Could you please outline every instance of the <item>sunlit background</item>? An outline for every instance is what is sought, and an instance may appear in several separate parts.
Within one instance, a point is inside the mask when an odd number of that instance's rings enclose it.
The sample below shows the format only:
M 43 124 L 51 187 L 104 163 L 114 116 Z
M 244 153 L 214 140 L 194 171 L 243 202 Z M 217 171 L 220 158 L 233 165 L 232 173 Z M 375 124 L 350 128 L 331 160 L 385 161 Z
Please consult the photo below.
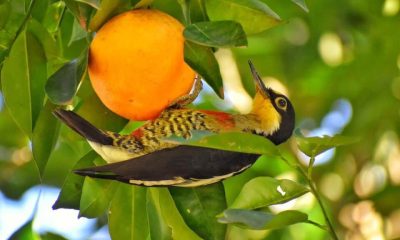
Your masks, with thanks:
M 337 229 L 346 240 L 371 239 L 375 240 L 400 238 L 400 145 L 399 141 L 400 119 L 400 0 L 368 1 L 359 0 L 319 1 L 306 1 L 311 12 L 305 13 L 293 6 L 288 7 L 279 0 L 266 0 L 287 22 L 266 32 L 249 38 L 249 48 L 221 49 L 216 54 L 224 81 L 226 101 L 219 100 L 208 86 L 194 104 L 199 108 L 213 108 L 247 113 L 251 106 L 251 96 L 254 91 L 247 63 L 247 59 L 252 59 L 267 85 L 290 96 L 297 113 L 296 125 L 305 136 L 318 136 L 340 134 L 359 137 L 360 141 L 353 145 L 327 151 L 316 159 L 315 177 L 317 185 L 329 206 Z M 71 146 L 61 139 L 51 157 L 41 185 L 33 162 L 29 144 L 8 113 L 0 94 L 0 239 L 7 239 L 12 233 L 34 217 L 34 228 L 41 234 L 48 232 L 56 233 L 68 239 L 108 239 L 106 220 L 78 218 L 78 212 L 73 210 L 51 210 L 65 178 L 85 147 Z M 325 239 L 325 233 L 315 227 L 298 224 L 286 230 L 278 230 L 272 234 L 267 231 L 239 231 L 235 239 Z M 282 163 L 262 159 L 246 174 L 265 175 L 298 180 L 293 170 L 281 167 Z M 271 207 L 271 211 L 277 212 L 289 209 L 299 209 L 309 212 L 311 218 L 323 220 L 312 194 L 308 194 L 285 204 Z M 307 166 L 309 159 L 297 150 L 296 142 L 293 138 L 288 144 L 289 148 Z M 228 185 L 241 179 L 241 175 L 227 181 Z

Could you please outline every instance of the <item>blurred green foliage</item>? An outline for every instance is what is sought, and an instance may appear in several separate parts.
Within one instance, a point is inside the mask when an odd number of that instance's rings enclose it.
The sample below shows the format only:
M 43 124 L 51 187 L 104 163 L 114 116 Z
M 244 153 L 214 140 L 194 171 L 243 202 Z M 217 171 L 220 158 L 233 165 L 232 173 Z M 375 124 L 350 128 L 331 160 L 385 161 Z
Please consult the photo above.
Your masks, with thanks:
M 231 48 L 231 52 L 247 92 L 254 94 L 254 88 L 247 62 L 251 58 L 261 75 L 272 77 L 284 85 L 296 110 L 296 126 L 306 135 L 318 129 L 326 129 L 326 125 L 344 122 L 342 115 L 331 116 L 345 101 L 350 121 L 334 132 L 350 136 L 357 136 L 360 140 L 354 144 L 337 148 L 332 159 L 323 164 L 316 160 L 312 175 L 340 238 L 345 239 L 369 238 L 375 236 L 390 239 L 400 238 L 400 230 L 392 227 L 400 224 L 398 199 L 400 192 L 400 146 L 398 134 L 400 130 L 400 27 L 400 0 L 337 0 L 305 1 L 255 0 L 213 1 L 191 0 L 192 5 L 184 6 L 187 1 L 165 0 L 144 1 L 189 25 L 186 12 L 190 10 L 192 23 L 210 20 L 232 20 L 241 23 L 247 38 L 247 47 Z M 29 188 L 40 183 L 64 188 L 55 207 L 81 208 L 81 214 L 88 217 L 98 217 L 109 207 L 112 212 L 109 216 L 110 235 L 117 240 L 128 236 L 144 240 L 148 235 L 154 239 L 164 236 L 171 238 L 194 239 L 199 236 L 219 240 L 224 225 L 215 222 L 202 229 L 196 219 L 207 223 L 211 215 L 205 209 L 192 218 L 181 213 L 186 204 L 199 204 L 200 199 L 182 198 L 182 192 L 160 188 L 143 188 L 83 178 L 73 175 L 70 171 L 76 167 L 91 165 L 96 157 L 83 139 L 66 127 L 60 125 L 49 112 L 55 107 L 45 95 L 44 83 L 53 76 L 57 76 L 57 71 L 71 66 L 71 61 L 82 58 L 95 31 L 112 16 L 133 7 L 138 1 L 110 1 L 0 0 L 0 41 L 1 97 L 6 97 L 6 102 L 0 101 L 0 191 L 10 198 L 17 199 Z M 279 147 L 280 153 L 288 160 L 289 165 L 277 156 L 260 158 L 252 168 L 217 185 L 215 191 L 224 191 L 211 200 L 219 203 L 210 211 L 216 215 L 232 204 L 248 181 L 257 177 L 274 177 L 290 179 L 305 185 L 305 180 L 290 165 L 300 154 L 294 137 L 289 142 Z M 121 130 L 127 122 L 106 109 L 94 93 L 85 74 L 75 66 L 74 84 L 67 85 L 67 99 L 61 98 L 58 103 L 74 105 L 75 110 L 99 128 L 116 131 Z M 214 56 L 215 46 L 226 47 L 245 44 L 242 38 L 228 38 L 218 44 L 201 42 L 194 23 L 189 29 L 196 40 L 188 43 L 193 51 L 186 50 L 185 60 L 202 75 L 215 91 L 221 96 L 222 78 Z M 328 239 L 328 233 L 312 225 L 302 223 L 275 230 L 251 230 L 229 225 L 226 239 Z M 308 193 L 291 205 L 293 209 L 307 213 L 309 220 L 324 224 L 324 218 L 314 198 Z M 205 93 L 196 108 L 219 108 L 221 104 L 214 93 Z M 277 210 L 272 207 L 261 209 L 262 219 L 269 219 L 269 213 Z M 32 224 L 28 222 L 21 230 L 37 237 L 30 229 Z M 371 222 L 377 223 L 375 232 L 364 230 Z M 143 222 L 136 222 L 130 218 L 133 214 Z M 251 10 L 243 10 L 247 4 L 251 4 Z M 301 215 L 298 222 L 307 221 Z M 209 36 L 221 34 L 210 31 Z M 79 90 L 76 81 L 82 81 Z

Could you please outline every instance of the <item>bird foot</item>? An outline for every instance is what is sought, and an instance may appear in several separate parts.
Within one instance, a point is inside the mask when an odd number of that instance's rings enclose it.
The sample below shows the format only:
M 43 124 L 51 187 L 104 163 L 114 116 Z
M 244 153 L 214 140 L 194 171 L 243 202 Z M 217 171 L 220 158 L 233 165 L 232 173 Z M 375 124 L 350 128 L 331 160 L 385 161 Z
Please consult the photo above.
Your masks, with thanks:
M 188 105 L 194 101 L 198 96 L 200 92 L 202 89 L 202 82 L 200 76 L 196 75 L 195 80 L 194 86 L 191 92 L 191 93 L 184 95 L 176 99 L 167 107 L 168 109 L 173 108 L 177 109 L 182 108 Z

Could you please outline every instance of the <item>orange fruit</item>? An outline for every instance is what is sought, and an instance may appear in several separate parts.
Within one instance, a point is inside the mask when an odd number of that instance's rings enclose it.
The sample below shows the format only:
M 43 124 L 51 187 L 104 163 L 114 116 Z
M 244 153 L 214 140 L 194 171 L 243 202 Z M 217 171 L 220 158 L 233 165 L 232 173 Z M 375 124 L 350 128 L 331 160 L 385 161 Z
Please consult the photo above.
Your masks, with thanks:
M 123 117 L 133 120 L 147 120 L 155 118 L 175 99 L 189 92 L 194 82 L 195 73 L 184 61 L 184 41 L 182 24 L 172 17 L 158 10 L 132 10 L 114 17 L 105 24 L 96 34 L 90 46 L 89 63 L 88 67 L 90 80 L 95 91 L 101 100 L 110 110 Z

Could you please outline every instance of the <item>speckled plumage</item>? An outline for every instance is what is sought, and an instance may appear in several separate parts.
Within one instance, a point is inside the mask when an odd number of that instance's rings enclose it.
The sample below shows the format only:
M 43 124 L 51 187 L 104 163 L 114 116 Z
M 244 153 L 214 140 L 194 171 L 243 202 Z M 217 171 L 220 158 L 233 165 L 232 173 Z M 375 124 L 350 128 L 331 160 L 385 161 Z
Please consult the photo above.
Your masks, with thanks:
M 113 145 L 125 150 L 137 156 L 143 155 L 158 150 L 175 146 L 174 144 L 168 143 L 161 140 L 173 135 L 190 139 L 192 130 L 200 130 L 209 131 L 217 133 L 223 131 L 232 130 L 234 127 L 234 119 L 232 115 L 225 113 L 187 109 L 167 109 L 156 120 L 147 121 L 144 125 L 137 129 L 132 134 L 126 135 L 122 135 L 111 132 L 104 132 L 113 139 Z

